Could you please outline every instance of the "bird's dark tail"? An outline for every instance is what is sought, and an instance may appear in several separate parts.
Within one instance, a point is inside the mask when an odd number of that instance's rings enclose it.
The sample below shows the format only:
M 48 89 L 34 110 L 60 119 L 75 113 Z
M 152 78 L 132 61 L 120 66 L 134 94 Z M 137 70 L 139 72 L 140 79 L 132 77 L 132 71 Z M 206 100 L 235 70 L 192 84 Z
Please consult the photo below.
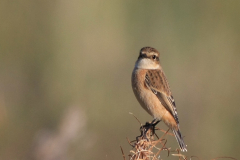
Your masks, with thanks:
M 172 129 L 173 132 L 179 144 L 179 146 L 182 152 L 187 152 L 187 149 L 182 137 L 179 128 L 178 130 Z

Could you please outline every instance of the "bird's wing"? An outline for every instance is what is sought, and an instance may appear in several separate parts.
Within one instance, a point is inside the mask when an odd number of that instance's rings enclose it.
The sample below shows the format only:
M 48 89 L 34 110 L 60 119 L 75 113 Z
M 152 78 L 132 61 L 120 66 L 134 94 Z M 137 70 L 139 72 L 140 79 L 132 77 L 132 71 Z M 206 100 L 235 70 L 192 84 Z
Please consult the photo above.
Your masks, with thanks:
M 171 114 L 174 118 L 178 125 L 179 122 L 177 114 L 177 111 L 174 99 L 172 95 L 171 94 L 170 88 L 164 73 L 163 71 L 159 69 L 160 70 L 151 70 L 147 71 L 145 78 L 145 83 L 148 88 L 156 95 L 161 103 Z

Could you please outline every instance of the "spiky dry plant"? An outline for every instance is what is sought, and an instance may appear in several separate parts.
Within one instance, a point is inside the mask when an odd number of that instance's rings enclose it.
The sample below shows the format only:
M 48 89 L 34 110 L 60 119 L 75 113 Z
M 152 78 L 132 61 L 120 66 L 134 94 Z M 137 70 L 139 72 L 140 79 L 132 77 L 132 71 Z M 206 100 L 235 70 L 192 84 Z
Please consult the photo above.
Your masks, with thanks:
M 142 126 L 141 129 L 142 134 L 133 141 L 131 143 L 129 140 L 129 144 L 134 148 L 130 151 L 129 159 L 132 160 L 157 160 L 160 156 L 161 151 L 165 150 L 168 151 L 171 149 L 166 147 L 167 140 L 165 139 L 164 138 L 168 131 L 163 134 L 162 137 L 156 140 L 154 140 L 153 130 L 152 129 L 145 126 Z M 160 144 L 160 146 L 157 145 Z
M 164 137 L 167 135 L 175 136 L 173 134 L 168 132 L 169 130 L 166 131 L 159 128 L 156 128 L 154 124 L 148 122 L 144 125 L 142 125 L 138 119 L 134 116 L 137 119 L 141 126 L 140 129 L 141 135 L 136 137 L 136 140 L 130 141 L 128 139 L 129 144 L 134 148 L 130 150 L 129 159 L 130 160 L 157 160 L 160 158 L 160 154 L 163 150 L 168 152 L 168 157 L 172 151 L 176 153 L 170 155 L 174 156 L 178 156 L 180 160 L 186 160 L 186 156 L 181 154 L 179 149 L 174 150 L 170 150 L 172 149 L 166 147 L 167 139 Z M 159 139 L 159 136 L 154 131 L 159 130 L 164 133 L 163 134 Z M 121 148 L 124 159 L 125 160 L 126 160 L 126 158 L 123 152 L 122 148 Z
M 174 156 L 178 157 L 179 160 L 191 160 L 194 158 L 199 160 L 201 159 L 196 156 L 192 156 L 188 157 L 185 155 L 181 154 L 179 149 L 172 150 L 170 147 L 166 147 L 167 141 L 165 137 L 166 135 L 175 136 L 171 133 L 169 133 L 169 129 L 166 131 L 162 129 L 155 127 L 155 125 L 147 122 L 145 125 L 142 125 L 138 119 L 133 115 L 138 121 L 141 125 L 140 129 L 141 135 L 136 137 L 136 140 L 131 141 L 127 139 L 129 144 L 132 146 L 132 150 L 130 150 L 130 154 L 128 155 L 129 159 L 130 160 L 159 160 L 161 156 L 160 155 L 161 151 L 166 151 L 168 156 Z M 231 159 L 236 160 L 238 160 L 237 159 L 230 157 L 218 157 L 211 160 L 215 160 L 223 158 Z M 159 137 L 155 132 L 156 130 L 160 131 L 164 134 L 159 138 Z M 122 146 L 121 149 L 124 160 L 126 160 L 126 157 L 123 151 Z

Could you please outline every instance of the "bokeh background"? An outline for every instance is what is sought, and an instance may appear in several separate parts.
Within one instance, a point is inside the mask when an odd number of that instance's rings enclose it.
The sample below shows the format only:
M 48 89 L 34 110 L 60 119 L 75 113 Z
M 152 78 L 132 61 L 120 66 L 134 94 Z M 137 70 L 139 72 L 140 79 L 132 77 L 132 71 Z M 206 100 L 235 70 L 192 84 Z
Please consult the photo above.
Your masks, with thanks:
M 40 160 L 93 160 L 122 159 L 120 148 L 122 146 L 126 156 L 131 148 L 128 144 L 126 137 L 133 140 L 139 133 L 139 124 L 128 112 L 134 113 L 142 123 L 153 120 L 139 105 L 132 92 L 130 80 L 131 74 L 140 49 L 145 46 L 155 47 L 161 54 L 161 62 L 171 87 L 178 109 L 181 129 L 188 147 L 187 156 L 195 155 L 203 159 L 209 159 L 220 156 L 231 156 L 239 159 L 240 139 L 240 104 L 239 100 L 240 92 L 240 2 L 232 0 L 172 1 L 167 0 L 149 1 L 144 0 L 118 1 L 57 0 L 51 1 L 30 0 L 14 1 L 1 0 L 0 5 L 0 149 L 0 160 L 24 160 L 29 159 Z M 169 136 L 167 146 L 173 149 L 178 147 L 175 138 Z M 164 124 L 160 122 L 159 127 L 166 129 Z M 163 159 L 177 159 L 175 156 Z

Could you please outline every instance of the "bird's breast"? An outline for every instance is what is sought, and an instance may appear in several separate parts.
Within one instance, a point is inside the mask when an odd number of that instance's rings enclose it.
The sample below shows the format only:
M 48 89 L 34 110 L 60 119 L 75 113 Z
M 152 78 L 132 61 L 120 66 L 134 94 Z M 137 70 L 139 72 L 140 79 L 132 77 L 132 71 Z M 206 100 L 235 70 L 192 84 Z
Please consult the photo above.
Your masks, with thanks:
M 162 105 L 161 103 L 155 94 L 146 86 L 145 82 L 145 78 L 147 71 L 146 69 L 134 69 L 132 75 L 132 88 L 135 95 L 137 99 L 140 104 L 149 114 L 155 118 L 160 119 L 161 119 L 164 114 L 165 114 L 166 110 Z

